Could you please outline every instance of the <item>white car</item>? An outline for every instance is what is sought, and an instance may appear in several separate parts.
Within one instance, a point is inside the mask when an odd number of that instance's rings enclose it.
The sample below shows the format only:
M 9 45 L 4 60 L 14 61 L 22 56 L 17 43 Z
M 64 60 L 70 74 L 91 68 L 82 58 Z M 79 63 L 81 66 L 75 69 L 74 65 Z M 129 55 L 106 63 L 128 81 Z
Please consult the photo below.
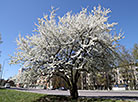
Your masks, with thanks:
M 115 85 L 112 89 L 112 90 L 117 91 L 121 91 L 126 90 L 126 85 Z
M 10 88 L 10 84 L 8 83 L 6 83 L 4 87 L 6 88 Z

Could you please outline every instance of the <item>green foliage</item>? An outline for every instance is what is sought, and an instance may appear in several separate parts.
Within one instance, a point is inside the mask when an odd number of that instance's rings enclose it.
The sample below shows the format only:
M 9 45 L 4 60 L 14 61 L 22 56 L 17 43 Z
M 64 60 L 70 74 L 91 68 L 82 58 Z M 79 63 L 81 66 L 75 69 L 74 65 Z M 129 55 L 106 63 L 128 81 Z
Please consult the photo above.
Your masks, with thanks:
M 134 44 L 134 46 L 132 50 L 133 58 L 134 56 L 135 60 L 138 60 L 138 44 Z

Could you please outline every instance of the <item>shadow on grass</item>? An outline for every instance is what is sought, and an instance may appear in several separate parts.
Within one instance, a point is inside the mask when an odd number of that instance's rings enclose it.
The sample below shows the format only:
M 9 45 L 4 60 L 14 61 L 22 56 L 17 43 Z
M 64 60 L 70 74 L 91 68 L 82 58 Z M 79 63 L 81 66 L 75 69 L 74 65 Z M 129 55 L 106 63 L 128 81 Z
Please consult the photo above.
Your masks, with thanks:
M 48 95 L 41 97 L 38 99 L 32 102 L 132 102 L 127 99 L 136 100 L 138 100 L 138 97 L 131 97 L 125 96 L 121 96 L 109 97 L 111 96 L 106 97 L 102 96 L 103 97 L 83 97 L 83 96 L 78 98 L 77 100 L 73 100 L 68 96 L 53 95 Z
M 41 97 L 38 99 L 32 102 L 72 102 L 70 100 L 72 99 L 68 96 L 64 96 L 56 95 L 48 95 Z

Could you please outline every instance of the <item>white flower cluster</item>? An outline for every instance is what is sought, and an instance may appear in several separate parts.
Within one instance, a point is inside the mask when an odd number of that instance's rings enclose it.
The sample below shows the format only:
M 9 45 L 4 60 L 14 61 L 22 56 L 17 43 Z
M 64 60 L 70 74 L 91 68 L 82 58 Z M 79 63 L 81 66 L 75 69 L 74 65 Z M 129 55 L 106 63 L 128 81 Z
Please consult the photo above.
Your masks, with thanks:
M 24 70 L 24 71 L 19 73 L 13 77 L 12 77 L 11 81 L 12 79 L 16 84 L 20 83 L 24 85 L 24 84 L 33 85 L 31 84 L 36 84 L 36 81 L 40 78 L 42 71 L 38 69 L 33 68 L 29 69 L 31 68 Z

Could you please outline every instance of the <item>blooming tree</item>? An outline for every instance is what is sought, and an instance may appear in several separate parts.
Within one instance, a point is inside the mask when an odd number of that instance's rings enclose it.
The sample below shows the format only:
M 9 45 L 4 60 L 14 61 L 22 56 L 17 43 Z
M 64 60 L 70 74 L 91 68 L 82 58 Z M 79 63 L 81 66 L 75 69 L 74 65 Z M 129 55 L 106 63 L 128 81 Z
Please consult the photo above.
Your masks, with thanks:
M 48 75 L 50 77 L 54 75 L 63 78 L 69 86 L 70 94 L 73 98 L 78 98 L 77 83 L 81 73 L 85 71 L 86 72 L 90 72 L 92 67 L 93 68 L 100 68 L 105 67 L 104 64 L 109 66 L 113 66 L 113 62 L 109 60 L 115 57 L 116 42 L 120 39 L 122 39 L 122 34 L 114 35 L 112 33 L 114 29 L 112 28 L 118 23 L 109 23 L 108 20 L 109 16 L 107 15 L 112 11 L 109 9 L 101 8 L 101 6 L 96 7 L 98 8 L 94 7 L 94 9 L 89 12 L 88 12 L 86 8 L 83 8 L 80 12 L 76 14 L 72 14 L 72 12 L 68 12 L 62 17 L 57 17 L 55 13 L 57 11 L 56 10 L 52 8 L 50 15 L 45 15 L 42 19 L 38 18 L 38 24 L 36 24 L 37 28 L 36 30 L 35 28 L 36 33 L 32 35 L 23 37 L 22 38 L 20 34 L 17 43 L 18 46 L 17 51 L 14 56 L 11 56 L 11 63 L 14 64 L 20 63 L 24 65 L 24 67 L 29 68 L 34 66 L 39 69 L 44 69 L 44 73 Z M 93 63 L 91 67 L 87 67 L 85 66 L 89 63 Z
M 11 78 L 11 80 L 13 80 L 16 84 L 20 84 L 29 86 L 30 84 L 30 86 L 36 84 L 37 81 L 40 77 L 42 72 L 41 69 L 31 68 L 29 68 L 25 70 L 24 71 L 19 73 Z

